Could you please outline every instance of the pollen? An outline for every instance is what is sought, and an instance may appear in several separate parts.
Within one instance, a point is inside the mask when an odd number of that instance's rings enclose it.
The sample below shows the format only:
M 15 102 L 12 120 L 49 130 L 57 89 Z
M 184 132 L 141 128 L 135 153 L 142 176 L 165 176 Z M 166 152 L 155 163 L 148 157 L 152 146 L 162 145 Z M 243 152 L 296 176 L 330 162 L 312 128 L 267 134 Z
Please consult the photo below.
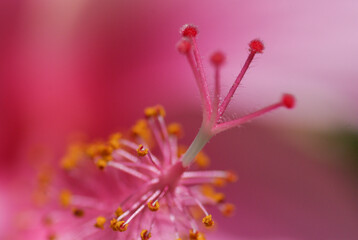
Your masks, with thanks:
M 115 216 L 118 218 L 119 217 L 124 213 L 122 208 L 120 207 L 118 207 L 115 212 Z
M 154 203 L 151 201 L 149 201 L 147 205 L 148 205 L 149 210 L 154 211 L 152 212 L 158 211 L 160 207 L 159 202 L 160 201 L 155 201 Z
M 67 207 L 71 204 L 72 194 L 69 190 L 63 190 L 60 194 L 60 202 L 62 206 Z
M 202 220 L 203 224 L 207 227 L 212 227 L 214 224 L 214 222 L 212 218 L 212 215 L 209 215 L 205 216 Z
M 142 231 L 140 235 L 142 240 L 147 240 L 151 238 L 151 234 L 152 233 L 148 232 L 149 231 L 145 229 L 143 230 Z
M 106 218 L 102 216 L 98 216 L 100 217 L 97 217 L 96 222 L 94 225 L 95 227 L 100 229 L 104 229 L 104 225 L 106 221 Z
M 146 118 L 158 117 L 159 116 L 165 117 L 166 113 L 164 107 L 160 105 L 158 105 L 151 107 L 147 107 L 144 112 Z
M 182 127 L 179 123 L 171 123 L 170 125 L 169 123 L 167 130 L 169 134 L 174 135 L 178 137 L 182 137 L 183 136 L 183 132 Z
M 147 155 L 148 154 L 148 150 L 149 149 L 145 148 L 144 147 L 141 143 L 137 149 L 137 152 L 138 156 L 142 157 Z
M 76 208 L 73 208 L 72 211 L 73 215 L 80 218 L 81 217 L 83 217 L 85 213 L 84 210 Z

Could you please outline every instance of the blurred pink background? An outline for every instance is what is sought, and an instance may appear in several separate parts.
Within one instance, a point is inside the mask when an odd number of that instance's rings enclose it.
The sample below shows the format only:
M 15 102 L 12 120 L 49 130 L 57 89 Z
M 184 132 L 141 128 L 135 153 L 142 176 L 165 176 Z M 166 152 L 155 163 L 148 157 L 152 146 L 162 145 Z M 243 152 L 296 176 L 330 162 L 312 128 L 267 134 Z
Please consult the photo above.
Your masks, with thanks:
M 222 219 L 218 233 L 224 239 L 300 239 L 358 239 L 357 171 L 352 171 L 346 155 L 321 143 L 320 135 L 341 130 L 356 132 L 358 125 L 357 91 L 358 23 L 358 2 L 353 0 L 335 1 L 314 0 L 290 1 L 279 0 L 227 1 L 153 1 L 29 0 L 2 0 L 0 5 L 0 159 L 2 166 L 0 171 L 0 220 L 0 237 L 11 223 L 7 220 L 17 206 L 11 205 L 13 199 L 23 195 L 23 183 L 32 181 L 31 171 L 36 168 L 28 155 L 37 145 L 47 148 L 45 155 L 51 161 L 60 157 L 71 135 L 84 132 L 88 137 L 104 137 L 115 130 L 127 128 L 142 116 L 143 107 L 159 103 L 166 107 L 169 120 L 183 123 L 186 134 L 184 142 L 188 144 L 200 126 L 200 102 L 194 80 L 184 57 L 177 53 L 175 45 L 179 38 L 178 30 L 184 23 L 194 23 L 200 27 L 198 42 L 210 78 L 213 73 L 207 60 L 212 52 L 219 49 L 227 53 L 227 63 L 223 70 L 223 89 L 228 89 L 247 56 L 247 43 L 252 39 L 258 37 L 264 40 L 267 50 L 255 60 L 229 109 L 234 114 L 246 113 L 277 100 L 284 91 L 295 94 L 298 100 L 297 108 L 292 111 L 281 110 L 233 132 L 221 135 L 212 141 L 206 149 L 212 159 L 213 167 L 224 169 L 232 167 L 240 176 L 240 181 L 228 190 L 228 196 L 237 206 L 237 215 L 232 219 Z

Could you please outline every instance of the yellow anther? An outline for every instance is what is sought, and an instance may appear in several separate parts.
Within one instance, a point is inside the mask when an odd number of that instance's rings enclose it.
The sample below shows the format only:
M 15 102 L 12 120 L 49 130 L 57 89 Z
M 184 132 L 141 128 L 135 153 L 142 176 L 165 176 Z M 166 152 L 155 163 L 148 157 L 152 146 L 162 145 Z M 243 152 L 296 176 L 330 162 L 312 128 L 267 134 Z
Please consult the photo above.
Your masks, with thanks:
M 152 142 L 152 137 L 151 132 L 149 128 L 146 120 L 142 119 L 140 120 L 138 120 L 136 124 L 132 127 L 131 131 L 133 136 L 135 137 L 139 137 L 143 139 L 145 143 L 146 142 L 150 147 L 150 145 Z
M 122 134 L 120 133 L 114 133 L 116 134 L 112 134 L 109 138 L 109 144 L 113 149 L 117 149 L 120 148 L 120 144 L 119 141 L 122 137 Z
M 105 159 L 101 158 L 102 159 L 98 159 L 96 162 L 96 166 L 101 170 L 103 170 L 107 165 L 107 161 Z
M 227 171 L 227 181 L 232 183 L 237 181 L 238 180 L 238 176 L 233 172 L 229 171 Z
M 189 232 L 189 239 L 192 240 L 198 240 L 199 238 L 199 232 L 197 231 L 195 231 L 191 229 Z
M 91 157 L 94 158 L 98 153 L 98 144 L 93 143 L 93 144 L 88 145 L 86 149 L 86 154 Z
M 203 187 L 202 185 L 202 191 L 203 195 L 209 198 L 218 203 L 223 202 L 225 199 L 225 194 L 223 193 L 216 192 L 214 188 L 212 186 L 208 185 L 204 185 Z
M 69 190 L 63 190 L 60 194 L 60 202 L 62 206 L 67 207 L 71 204 L 72 194 Z
M 198 153 L 195 159 L 196 164 L 200 167 L 203 168 L 205 168 L 209 166 L 210 164 L 210 160 L 208 156 L 204 153 L 202 151 Z
M 224 201 L 225 199 L 225 194 L 223 193 L 217 193 L 213 194 L 210 198 L 214 200 L 215 202 L 220 203 Z
M 215 191 L 213 187 L 209 185 L 203 185 L 202 188 L 202 192 L 204 196 L 211 197 L 214 193 L 215 195 Z
M 159 202 L 160 201 L 155 201 L 154 203 L 151 201 L 149 201 L 148 204 L 148 208 L 152 211 L 158 211 L 160 207 Z
M 158 105 L 151 107 L 147 107 L 144 112 L 146 118 L 156 117 L 161 116 L 161 117 L 165 117 L 166 114 L 163 106 L 159 105 Z
M 161 117 L 165 117 L 166 113 L 164 107 L 161 105 L 157 105 L 156 108 L 159 116 L 160 115 Z
M 115 216 L 118 218 L 120 216 L 124 213 L 121 207 L 118 207 L 115 212 Z
M 142 231 L 140 235 L 142 240 L 147 240 L 151 238 L 151 234 L 152 233 L 148 232 L 149 231 L 145 229 L 143 230 Z
M 106 218 L 102 216 L 99 216 L 98 218 L 97 216 L 96 223 L 93 225 L 97 228 L 104 229 L 104 225 L 106 221 Z
M 209 215 L 205 216 L 202 220 L 203 224 L 207 227 L 212 227 L 214 225 L 214 221 L 212 219 L 212 215 Z
M 182 137 L 183 135 L 183 131 L 181 125 L 177 123 L 171 123 L 167 128 L 168 133 L 172 135 L 176 135 L 178 137 Z
M 126 222 L 122 221 L 118 221 L 114 218 L 113 218 L 110 223 L 110 227 L 111 227 L 113 231 L 118 231 L 123 232 L 127 230 L 128 226 L 129 225 L 124 223 Z
M 226 180 L 221 178 L 215 178 L 213 183 L 214 185 L 214 186 L 218 187 L 222 187 L 226 185 Z
M 84 210 L 76 208 L 74 208 L 73 207 L 72 212 L 74 215 L 74 216 L 79 217 L 83 217 L 84 215 Z
M 221 211 L 223 215 L 228 217 L 233 215 L 233 213 L 235 210 L 235 205 L 234 205 L 230 203 L 228 203 L 224 204 L 221 208 Z
M 148 149 L 144 148 L 144 147 L 143 145 L 139 145 L 138 149 L 137 147 L 137 152 L 138 156 L 142 157 L 147 155 L 148 153 Z
M 145 117 L 146 117 L 148 118 L 157 116 L 157 111 L 155 107 L 147 107 L 147 109 L 146 107 L 144 111 Z
M 124 223 L 126 222 L 122 221 L 119 221 L 116 223 L 116 227 L 118 231 L 123 232 L 127 230 L 128 226 L 129 225 Z

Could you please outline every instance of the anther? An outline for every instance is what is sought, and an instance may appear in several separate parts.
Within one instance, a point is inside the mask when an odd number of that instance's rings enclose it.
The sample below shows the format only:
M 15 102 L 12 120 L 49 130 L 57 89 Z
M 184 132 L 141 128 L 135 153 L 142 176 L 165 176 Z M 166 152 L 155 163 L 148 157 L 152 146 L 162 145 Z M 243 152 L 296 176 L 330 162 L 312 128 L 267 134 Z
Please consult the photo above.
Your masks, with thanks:
M 186 24 L 181 27 L 180 32 L 183 35 L 181 36 L 188 37 L 195 37 L 198 33 L 198 28 L 194 25 L 190 24 Z
M 160 201 L 155 201 L 154 203 L 151 201 L 149 201 L 147 205 L 148 205 L 149 210 L 154 211 L 152 212 L 158 211 L 160 207 L 159 202 Z
M 96 222 L 94 225 L 95 227 L 100 229 L 104 229 L 104 225 L 106 221 L 106 218 L 102 216 L 98 216 L 100 217 L 97 217 Z
M 214 224 L 214 222 L 212 218 L 212 215 L 209 215 L 205 216 L 202 220 L 203 224 L 207 227 L 212 227 Z
M 189 239 L 192 240 L 199 240 L 199 236 L 200 236 L 198 231 L 196 231 L 192 229 L 189 231 Z
M 144 147 L 141 143 L 137 149 L 137 152 L 138 156 L 142 157 L 147 155 L 148 154 L 148 150 L 149 149 L 145 148 Z
M 148 232 L 149 231 L 145 229 L 143 230 L 142 231 L 140 235 L 142 240 L 147 240 L 151 238 L 151 234 L 152 233 Z
M 122 134 L 120 133 L 114 133 L 116 134 L 112 134 L 109 138 L 109 141 L 108 142 L 110 146 L 114 149 L 116 149 L 120 148 L 120 144 L 119 141 L 122 137 Z
M 121 216 L 124 212 L 121 207 L 118 207 L 115 212 L 115 215 L 117 218 Z
M 177 44 L 176 46 L 178 51 L 183 54 L 187 54 L 191 49 L 191 43 L 189 39 L 187 38 L 182 38 Z
M 251 51 L 255 53 L 262 53 L 264 49 L 264 45 L 261 40 L 257 39 L 252 40 L 249 44 L 250 50 Z
M 221 66 L 225 61 L 225 55 L 221 52 L 218 51 L 218 52 L 213 53 L 210 58 L 211 63 L 215 66 Z
M 71 204 L 72 197 L 72 193 L 68 190 L 63 190 L 60 194 L 60 202 L 62 206 L 67 207 Z
M 118 231 L 123 232 L 127 230 L 128 226 L 129 225 L 124 223 L 126 222 L 122 221 L 118 221 L 114 218 L 113 218 L 110 223 L 110 227 L 111 227 L 113 231 Z
M 181 125 L 178 123 L 172 123 L 170 124 L 169 124 L 167 128 L 168 134 L 175 135 L 178 137 L 181 137 L 183 135 L 183 131 Z
M 227 181 L 232 183 L 237 181 L 238 180 L 238 176 L 233 172 L 231 171 L 227 171 L 227 175 L 226 179 Z
M 234 205 L 230 203 L 227 203 L 223 204 L 220 208 L 222 214 L 227 217 L 232 216 L 235 209 L 235 205 Z
M 98 159 L 95 164 L 96 164 L 96 165 L 100 170 L 104 170 L 104 169 L 107 165 L 107 161 L 102 158 L 100 159 Z
M 202 151 L 198 153 L 195 159 L 196 164 L 201 168 L 205 168 L 209 166 L 210 164 L 210 160 L 208 156 L 203 152 Z
M 281 100 L 283 105 L 287 108 L 291 109 L 292 108 L 295 106 L 295 99 L 293 95 L 289 94 L 285 94 L 282 96 L 282 100 Z
M 72 212 L 74 215 L 75 216 L 81 218 L 79 217 L 83 217 L 85 213 L 84 210 L 76 208 L 74 208 L 73 207 Z

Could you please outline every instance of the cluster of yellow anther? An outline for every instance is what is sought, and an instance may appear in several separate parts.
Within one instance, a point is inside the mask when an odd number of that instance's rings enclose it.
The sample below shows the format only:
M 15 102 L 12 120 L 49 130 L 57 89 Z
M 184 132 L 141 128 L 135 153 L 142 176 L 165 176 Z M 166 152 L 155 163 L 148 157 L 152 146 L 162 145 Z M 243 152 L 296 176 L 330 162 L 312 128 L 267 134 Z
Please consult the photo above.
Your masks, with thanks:
M 142 157 L 147 155 L 148 153 L 148 149 L 146 148 L 141 144 L 140 144 L 137 149 L 137 152 L 138 156 Z
M 113 133 L 109 138 L 107 142 L 99 142 L 91 144 L 87 146 L 86 151 L 87 155 L 91 157 L 94 160 L 97 167 L 102 170 L 106 167 L 109 161 L 113 160 L 112 154 L 114 150 L 120 148 L 120 139 L 122 138 L 122 134 L 120 133 Z
M 100 217 L 97 217 L 96 222 L 94 225 L 95 227 L 100 229 L 104 229 L 104 225 L 106 222 L 106 218 L 102 216 L 98 216 Z
M 178 138 L 183 136 L 183 132 L 182 127 L 179 123 L 173 123 L 169 124 L 167 128 L 168 134 L 177 136 Z
M 158 201 L 155 201 L 154 203 L 151 201 L 149 201 L 147 205 L 148 205 L 149 210 L 153 211 L 154 212 L 159 210 L 160 206 Z
M 225 199 L 225 195 L 224 193 L 216 192 L 214 188 L 212 186 L 208 185 L 203 185 L 202 187 L 202 191 L 203 195 L 204 195 L 210 199 L 218 203 L 220 203 L 224 201 Z
M 126 231 L 128 227 L 128 224 L 124 224 L 126 223 L 123 221 L 117 221 L 117 219 L 113 218 L 110 222 L 110 227 L 111 227 L 113 231 L 117 231 L 122 232 Z
M 69 146 L 66 154 L 62 159 L 60 163 L 61 167 L 66 170 L 70 170 L 74 169 L 77 165 L 79 161 L 83 156 L 83 152 L 84 148 L 83 144 L 77 143 Z
M 165 117 L 166 113 L 163 106 L 159 105 L 158 105 L 151 107 L 147 107 L 144 112 L 145 113 L 145 117 L 148 118 L 162 116 L 160 117 Z
M 122 208 L 120 207 L 118 207 L 115 212 L 115 215 L 117 218 L 121 216 L 124 212 Z
M 212 215 L 209 215 L 205 216 L 202 220 L 203 224 L 207 227 L 212 227 L 214 224 L 214 222 L 212 218 Z
M 149 231 L 145 229 L 143 230 L 142 231 L 140 235 L 142 240 L 147 240 L 151 238 L 151 234 L 152 233 L 148 232 Z
M 84 210 L 76 208 L 74 208 L 73 207 L 72 212 L 74 215 L 74 216 L 79 217 L 83 217 L 85 213 Z
M 68 190 L 63 190 L 60 194 L 60 202 L 62 206 L 67 207 L 71 204 L 72 197 L 72 193 Z

